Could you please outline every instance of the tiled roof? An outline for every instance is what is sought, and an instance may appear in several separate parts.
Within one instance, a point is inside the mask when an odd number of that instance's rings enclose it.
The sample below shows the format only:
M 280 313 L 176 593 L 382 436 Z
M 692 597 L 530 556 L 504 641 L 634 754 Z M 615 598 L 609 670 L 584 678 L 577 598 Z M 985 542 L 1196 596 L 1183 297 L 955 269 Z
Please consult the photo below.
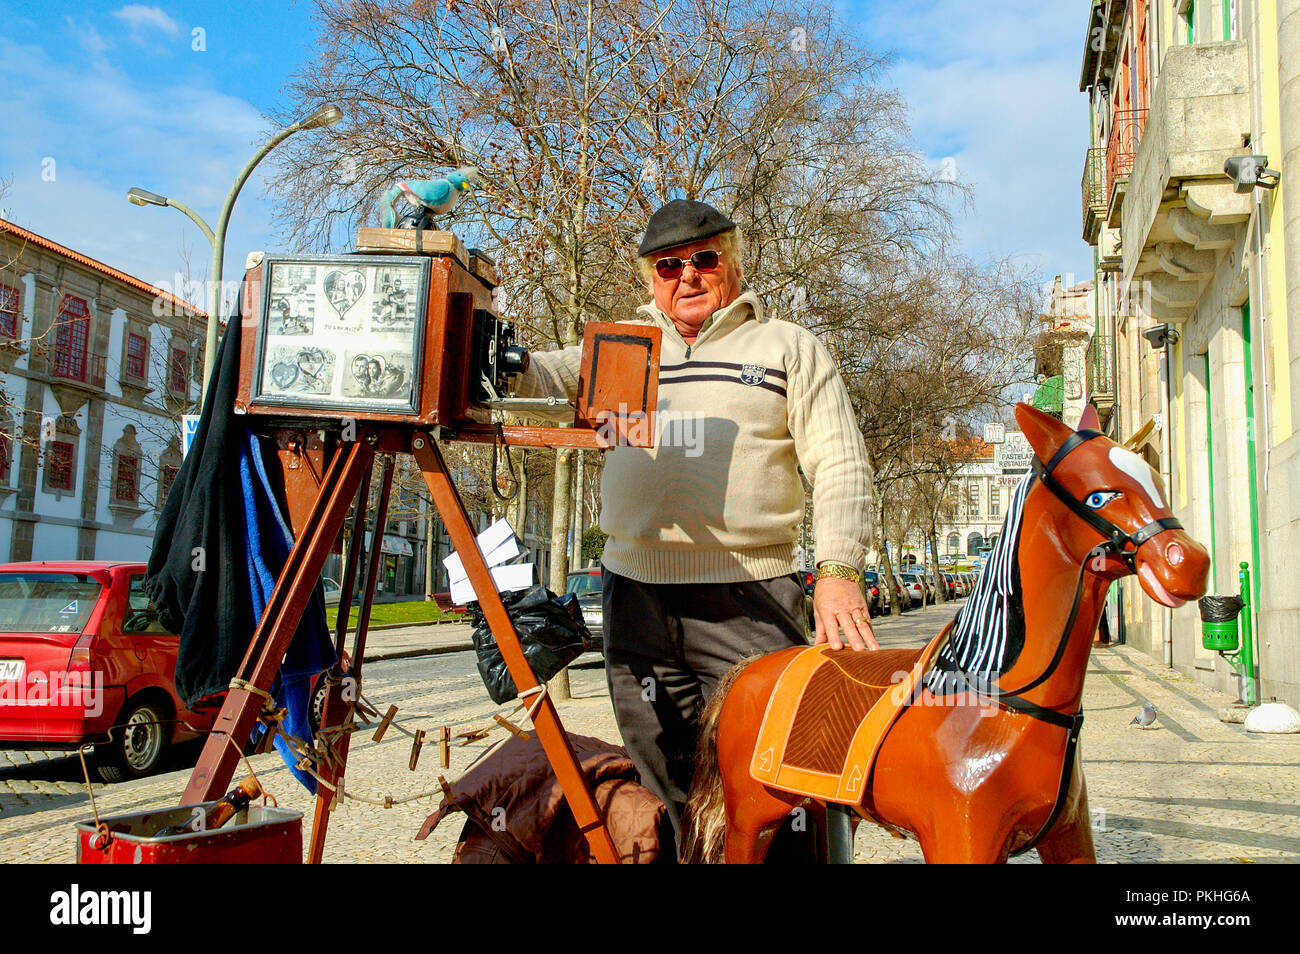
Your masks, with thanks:
M 992 460 L 994 456 L 994 445 L 987 443 L 977 436 L 953 441 L 952 445 L 957 456 L 961 459 L 969 461 L 982 460 Z
M 8 221 L 0 219 L 0 232 L 10 234 L 23 241 L 61 256 L 69 260 L 129 286 L 147 295 L 166 301 L 198 318 L 207 318 L 206 313 L 173 294 L 158 288 L 140 279 L 127 274 Z

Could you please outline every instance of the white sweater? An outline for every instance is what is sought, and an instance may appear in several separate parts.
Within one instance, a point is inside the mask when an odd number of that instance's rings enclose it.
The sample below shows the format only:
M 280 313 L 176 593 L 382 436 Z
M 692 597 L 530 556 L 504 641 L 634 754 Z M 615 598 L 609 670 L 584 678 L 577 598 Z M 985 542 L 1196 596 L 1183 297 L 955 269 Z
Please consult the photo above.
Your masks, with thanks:
M 812 484 L 817 561 L 836 561 L 861 569 L 868 546 L 873 509 L 870 465 L 848 396 L 828 351 L 812 333 L 793 323 L 766 318 L 756 293 L 749 291 L 708 319 L 693 344 L 688 347 L 669 318 L 652 304 L 640 307 L 641 324 L 655 324 L 663 330 L 658 398 L 658 440 L 654 448 L 617 447 L 607 452 L 601 487 L 601 528 L 609 535 L 602 561 L 612 572 L 646 583 L 731 582 L 766 579 L 789 574 L 805 500 L 797 466 Z M 532 354 L 530 368 L 518 379 L 518 395 L 575 397 L 581 359 L 580 347 Z

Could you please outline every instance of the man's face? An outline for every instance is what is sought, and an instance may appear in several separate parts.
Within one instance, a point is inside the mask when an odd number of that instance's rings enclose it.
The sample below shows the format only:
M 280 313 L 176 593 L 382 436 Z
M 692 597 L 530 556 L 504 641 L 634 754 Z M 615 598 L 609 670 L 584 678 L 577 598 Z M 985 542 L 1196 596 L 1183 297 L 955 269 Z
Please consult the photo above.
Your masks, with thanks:
M 706 272 L 697 271 L 688 258 L 697 251 L 709 249 L 721 251 L 721 242 L 717 236 L 685 245 L 657 252 L 652 257 L 654 261 L 670 257 L 681 258 L 685 263 L 679 278 L 667 280 L 655 273 L 653 288 L 654 303 L 678 325 L 697 330 L 710 315 L 732 303 L 740 294 L 738 269 L 726 254 L 721 255 L 717 269 Z

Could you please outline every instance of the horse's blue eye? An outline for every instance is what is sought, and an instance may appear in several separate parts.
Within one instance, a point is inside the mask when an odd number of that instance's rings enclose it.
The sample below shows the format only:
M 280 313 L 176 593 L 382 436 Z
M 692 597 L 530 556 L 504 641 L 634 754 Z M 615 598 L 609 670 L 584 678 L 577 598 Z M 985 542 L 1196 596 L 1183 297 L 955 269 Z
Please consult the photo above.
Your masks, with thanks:
M 1087 497 L 1085 502 L 1087 506 L 1093 509 L 1098 509 L 1119 495 L 1117 492 L 1094 492 Z

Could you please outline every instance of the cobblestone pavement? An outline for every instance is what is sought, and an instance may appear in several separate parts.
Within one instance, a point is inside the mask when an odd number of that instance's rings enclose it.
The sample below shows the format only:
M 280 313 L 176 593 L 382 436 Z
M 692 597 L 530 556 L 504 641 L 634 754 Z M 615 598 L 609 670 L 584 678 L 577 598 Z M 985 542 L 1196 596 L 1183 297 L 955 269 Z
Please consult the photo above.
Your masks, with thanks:
M 1107 862 L 1286 862 L 1300 859 L 1300 736 L 1259 736 L 1217 720 L 1217 710 L 1232 700 L 1192 682 L 1128 646 L 1094 649 L 1085 695 L 1086 724 L 1081 741 L 1099 860 Z M 407 769 L 412 739 L 391 729 L 381 743 L 373 743 L 368 732 L 355 737 L 349 764 L 349 790 L 382 804 L 350 800 L 333 814 L 326 854 L 328 862 L 448 862 L 463 821 L 453 814 L 423 842 L 413 841 L 414 832 L 437 804 L 438 774 L 453 778 L 502 735 L 499 729 L 482 742 L 452 749 L 452 768 L 439 769 L 436 745 L 426 744 L 414 773 Z M 0 752 L 0 862 L 68 863 L 74 859 L 75 822 L 92 816 L 77 757 L 58 753 Z M 397 703 L 403 726 L 433 730 L 444 724 L 484 724 L 499 710 L 488 701 L 469 652 L 445 651 L 439 655 L 391 658 L 366 664 L 365 695 L 380 710 Z M 573 698 L 559 706 L 569 731 L 617 740 L 599 658 L 586 657 L 571 669 Z M 93 786 L 101 815 L 142 811 L 176 803 L 189 775 L 185 767 L 132 783 Z M 875 621 L 882 646 L 916 645 L 940 629 L 954 608 L 940 606 Z M 273 754 L 251 758 L 256 771 L 283 807 L 303 812 L 309 828 L 312 800 Z M 880 830 L 862 825 L 855 841 L 858 862 L 920 862 L 915 841 L 898 841 Z M 1146 731 L 1127 723 L 1148 698 L 1160 709 L 1157 726 Z M 192 764 L 198 747 L 179 749 L 174 765 Z M 422 793 L 420 799 L 382 808 L 384 795 L 399 799 Z M 452 627 L 445 627 L 439 640 L 453 643 Z M 1036 863 L 1034 855 L 1016 862 Z

